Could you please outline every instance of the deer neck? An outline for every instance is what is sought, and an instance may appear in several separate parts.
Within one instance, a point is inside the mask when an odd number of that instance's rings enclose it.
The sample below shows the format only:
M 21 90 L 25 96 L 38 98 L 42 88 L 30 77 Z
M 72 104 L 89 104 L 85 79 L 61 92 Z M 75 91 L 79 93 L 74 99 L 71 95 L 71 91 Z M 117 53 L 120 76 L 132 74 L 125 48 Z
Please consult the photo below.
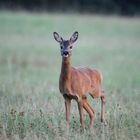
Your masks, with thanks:
M 62 56 L 62 60 L 61 73 L 61 77 L 64 81 L 69 79 L 71 75 L 71 68 L 70 57 L 64 58 Z

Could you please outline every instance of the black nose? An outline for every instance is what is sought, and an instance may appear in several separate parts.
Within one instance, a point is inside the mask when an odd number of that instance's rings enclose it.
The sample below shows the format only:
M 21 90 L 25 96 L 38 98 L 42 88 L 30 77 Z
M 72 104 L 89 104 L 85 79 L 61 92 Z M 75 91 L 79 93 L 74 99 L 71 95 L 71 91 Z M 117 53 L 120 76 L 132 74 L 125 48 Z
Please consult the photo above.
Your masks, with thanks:
M 68 55 L 68 51 L 64 51 L 63 53 L 64 55 Z

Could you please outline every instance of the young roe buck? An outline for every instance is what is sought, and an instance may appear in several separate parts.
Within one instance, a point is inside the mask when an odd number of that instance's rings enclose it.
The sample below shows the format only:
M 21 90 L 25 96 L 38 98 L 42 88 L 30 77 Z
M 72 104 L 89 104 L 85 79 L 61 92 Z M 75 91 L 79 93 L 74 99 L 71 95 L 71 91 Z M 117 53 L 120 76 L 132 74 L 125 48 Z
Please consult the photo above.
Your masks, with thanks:
M 100 97 L 101 99 L 101 122 L 104 122 L 104 110 L 105 98 L 103 93 L 100 89 L 101 82 L 102 80 L 102 76 L 100 72 L 96 70 L 92 70 L 88 68 L 84 67 L 85 68 L 77 68 L 71 67 L 71 56 L 72 52 L 73 44 L 78 38 L 78 32 L 74 32 L 70 39 L 69 40 L 65 40 L 61 37 L 59 35 L 57 32 L 54 32 L 53 34 L 56 41 L 59 42 L 61 51 L 62 61 L 61 72 L 59 82 L 59 87 L 60 91 L 63 96 L 65 100 L 66 118 L 67 123 L 67 127 L 69 128 L 70 118 L 70 112 L 71 100 L 74 99 L 76 100 L 78 104 L 78 108 L 80 116 L 80 122 L 83 129 L 85 128 L 85 126 L 83 118 L 83 108 L 86 110 L 89 115 L 90 119 L 90 126 L 92 126 L 94 121 L 94 111 L 87 101 L 87 96 L 88 94 L 92 96 L 91 97 L 95 98 Z

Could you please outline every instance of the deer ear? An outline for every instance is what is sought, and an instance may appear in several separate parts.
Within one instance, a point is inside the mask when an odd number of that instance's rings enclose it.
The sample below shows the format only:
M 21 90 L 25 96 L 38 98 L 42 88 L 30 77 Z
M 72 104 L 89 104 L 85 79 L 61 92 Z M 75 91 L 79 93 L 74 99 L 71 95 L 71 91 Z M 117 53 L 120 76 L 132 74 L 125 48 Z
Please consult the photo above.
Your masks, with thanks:
M 54 32 L 53 35 L 54 35 L 54 39 L 58 42 L 60 43 L 64 40 L 63 39 L 57 32 Z
M 78 38 L 78 32 L 76 32 L 78 31 L 74 32 L 70 39 L 70 43 L 73 44 Z

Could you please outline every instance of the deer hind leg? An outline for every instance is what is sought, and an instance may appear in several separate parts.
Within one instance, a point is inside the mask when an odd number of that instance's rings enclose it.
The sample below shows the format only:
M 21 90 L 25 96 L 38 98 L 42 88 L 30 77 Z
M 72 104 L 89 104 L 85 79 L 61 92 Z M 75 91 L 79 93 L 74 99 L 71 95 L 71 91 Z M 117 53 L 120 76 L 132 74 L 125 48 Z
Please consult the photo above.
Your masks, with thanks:
M 105 100 L 104 91 L 99 91 L 97 92 L 93 93 L 95 92 L 91 93 L 90 94 L 93 99 L 95 98 L 93 97 L 97 98 L 95 97 L 100 97 L 101 101 L 101 122 L 105 122 L 104 123 L 106 126 L 105 117 L 104 119 L 105 107 Z
M 83 108 L 88 112 L 90 119 L 90 129 L 92 127 L 94 122 L 94 116 L 95 118 L 94 113 L 94 111 L 88 103 L 87 99 L 83 99 Z
M 105 122 L 104 116 L 105 110 L 105 99 L 104 92 L 102 90 L 99 95 L 100 95 L 101 103 L 101 122 Z

